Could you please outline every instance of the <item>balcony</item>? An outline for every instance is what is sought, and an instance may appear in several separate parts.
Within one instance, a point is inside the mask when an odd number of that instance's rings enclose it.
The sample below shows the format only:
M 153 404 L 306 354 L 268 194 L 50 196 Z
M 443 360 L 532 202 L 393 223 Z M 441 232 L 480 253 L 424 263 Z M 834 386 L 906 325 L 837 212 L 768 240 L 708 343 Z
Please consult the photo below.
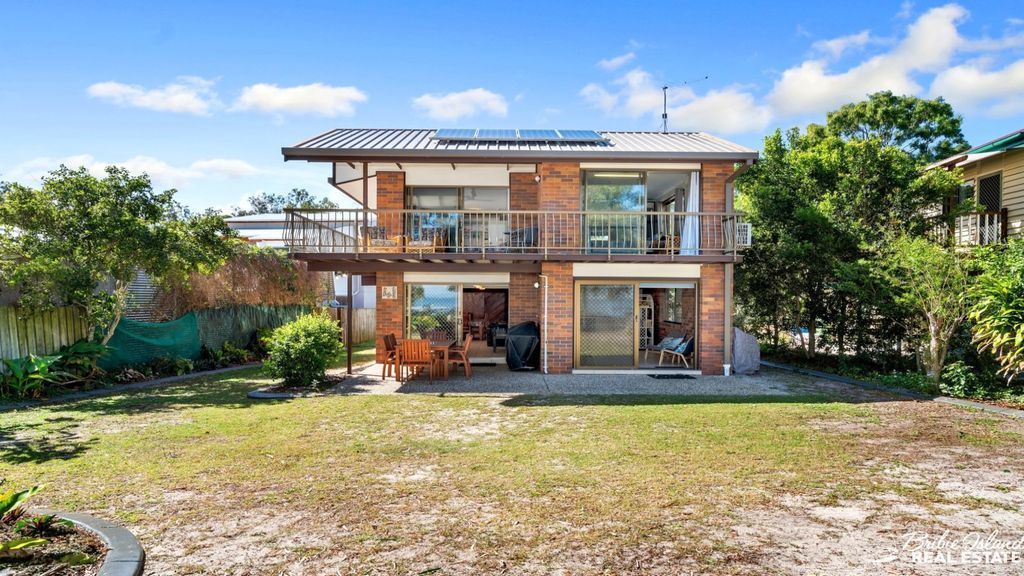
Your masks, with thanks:
M 1008 226 L 1008 210 L 1004 208 L 998 211 L 976 212 L 957 216 L 951 225 L 941 224 L 933 230 L 934 239 L 943 242 L 949 242 L 956 246 L 981 246 L 1001 243 L 1006 241 Z
M 749 226 L 742 223 L 742 214 L 719 212 L 680 212 L 478 211 L 370 209 L 288 209 L 285 236 L 289 252 L 297 258 L 309 260 L 344 260 L 496 262 L 555 260 L 572 261 L 642 261 L 721 262 L 738 260 L 741 249 L 749 242 Z

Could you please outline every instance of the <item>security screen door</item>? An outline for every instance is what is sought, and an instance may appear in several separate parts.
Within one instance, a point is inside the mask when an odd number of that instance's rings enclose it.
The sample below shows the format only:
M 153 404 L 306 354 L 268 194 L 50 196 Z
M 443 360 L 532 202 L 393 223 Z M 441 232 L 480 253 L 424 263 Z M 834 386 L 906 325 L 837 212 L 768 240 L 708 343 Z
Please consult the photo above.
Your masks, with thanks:
M 605 283 L 580 281 L 577 285 L 578 316 L 577 321 L 576 362 L 578 368 L 631 368 L 635 366 L 637 349 L 636 334 L 636 316 L 638 289 L 635 283 Z

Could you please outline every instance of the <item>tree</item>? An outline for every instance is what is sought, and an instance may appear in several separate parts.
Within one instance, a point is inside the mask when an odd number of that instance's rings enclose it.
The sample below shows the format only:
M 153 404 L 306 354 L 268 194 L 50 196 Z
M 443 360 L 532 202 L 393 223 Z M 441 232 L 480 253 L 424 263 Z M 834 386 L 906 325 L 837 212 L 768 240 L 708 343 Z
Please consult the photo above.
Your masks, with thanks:
M 1000 364 L 999 374 L 1011 379 L 1024 372 L 1024 240 L 1012 240 L 1004 247 L 991 247 L 980 250 L 981 273 L 972 285 L 970 292 L 973 302 L 969 315 L 972 322 L 973 339 L 981 351 L 991 350 Z
M 288 194 L 277 194 L 261 192 L 247 198 L 251 208 L 247 209 L 235 207 L 232 212 L 232 216 L 245 216 L 249 215 L 281 213 L 286 208 L 321 209 L 331 209 L 340 207 L 335 203 L 326 197 L 317 198 L 303 188 L 293 188 Z
M 921 237 L 916 238 L 903 235 L 892 239 L 888 244 L 885 272 L 892 284 L 900 290 L 897 299 L 914 312 L 915 328 L 921 340 L 918 356 L 928 376 L 938 383 L 941 377 L 950 342 L 968 316 L 969 264 L 965 258 L 954 250 L 937 244 Z
M 961 131 L 962 117 L 956 114 L 950 105 L 941 98 L 929 100 L 911 96 L 898 96 L 889 91 L 882 91 L 870 95 L 867 100 L 845 105 L 827 115 L 827 130 L 833 134 L 844 138 L 862 140 L 877 139 L 883 147 L 898 147 L 910 153 L 918 163 L 927 163 L 953 155 L 969 147 Z
M 77 306 L 83 310 L 96 339 L 105 343 L 111 338 L 129 298 L 128 285 L 140 270 L 159 280 L 215 267 L 230 253 L 231 232 L 220 215 L 209 213 L 184 215 L 173 199 L 175 191 L 154 192 L 147 175 L 134 176 L 122 168 L 108 167 L 104 178 L 93 177 L 85 168 L 73 169 L 62 166 L 45 177 L 39 190 L 11 182 L 0 183 L 0 226 L 6 233 L 0 237 L 0 284 L 18 289 L 20 304 L 35 312 L 59 305 Z

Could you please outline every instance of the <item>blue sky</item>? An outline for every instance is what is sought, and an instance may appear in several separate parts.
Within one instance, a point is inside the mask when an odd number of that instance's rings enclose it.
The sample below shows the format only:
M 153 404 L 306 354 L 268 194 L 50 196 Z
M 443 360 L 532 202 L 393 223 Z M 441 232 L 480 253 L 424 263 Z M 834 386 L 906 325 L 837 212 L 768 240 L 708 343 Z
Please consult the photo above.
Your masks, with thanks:
M 798 3 L 620 2 L 291 2 L 35 2 L 8 2 L 4 8 L 5 36 L 0 56 L 0 179 L 37 183 L 40 174 L 62 162 L 97 168 L 113 162 L 150 173 L 159 188 L 176 187 L 181 201 L 194 208 L 230 207 L 256 191 L 283 192 L 295 186 L 338 197 L 326 183 L 327 166 L 281 161 L 280 148 L 333 127 L 499 127 L 657 130 L 661 111 L 661 85 L 670 84 L 670 127 L 704 130 L 756 148 L 769 130 L 823 120 L 824 112 L 876 90 L 946 97 L 964 117 L 967 140 L 976 144 L 1024 125 L 1024 11 L 1019 2 L 830 2 Z

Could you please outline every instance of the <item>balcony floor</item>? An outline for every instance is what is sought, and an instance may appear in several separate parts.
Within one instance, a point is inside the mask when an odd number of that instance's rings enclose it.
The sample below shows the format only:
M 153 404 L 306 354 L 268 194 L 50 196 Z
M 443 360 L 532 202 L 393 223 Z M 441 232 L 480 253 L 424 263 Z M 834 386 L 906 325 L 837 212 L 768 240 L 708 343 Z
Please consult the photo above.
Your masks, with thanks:
M 625 262 L 648 263 L 734 263 L 742 260 L 742 255 L 716 253 L 695 255 L 659 254 L 557 253 L 553 251 L 548 253 L 415 252 L 389 253 L 301 252 L 289 254 L 292 258 L 307 261 L 311 271 L 356 271 L 360 269 L 370 271 L 407 270 L 425 270 L 437 267 L 441 270 L 474 266 L 504 266 L 510 271 L 530 271 L 539 269 L 540 262 Z

